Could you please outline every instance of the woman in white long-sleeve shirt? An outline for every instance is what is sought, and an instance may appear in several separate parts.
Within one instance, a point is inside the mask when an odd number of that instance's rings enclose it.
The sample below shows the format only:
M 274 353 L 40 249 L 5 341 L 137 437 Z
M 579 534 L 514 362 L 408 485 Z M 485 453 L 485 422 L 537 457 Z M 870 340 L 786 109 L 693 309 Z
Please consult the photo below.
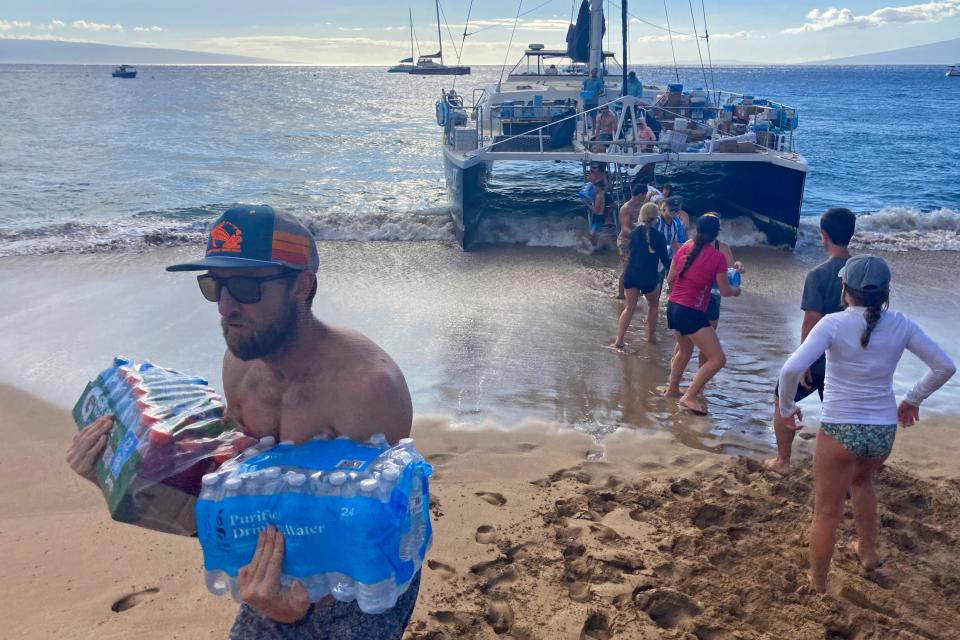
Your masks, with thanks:
M 890 272 L 884 260 L 867 254 L 852 257 L 841 271 L 845 311 L 822 317 L 781 369 L 779 389 L 780 410 L 789 427 L 798 430 L 801 414 L 793 400 L 802 375 L 825 351 L 826 355 L 826 374 L 821 423 L 814 458 L 815 502 L 810 538 L 810 585 L 819 592 L 825 591 L 828 571 L 844 501 L 849 491 L 854 507 L 858 537 L 856 550 L 864 567 L 870 571 L 881 563 L 876 551 L 877 505 L 872 478 L 891 451 L 898 423 L 907 428 L 919 419 L 919 404 L 949 380 L 956 370 L 954 363 L 909 317 L 897 311 L 888 311 Z M 893 391 L 892 376 L 905 349 L 912 352 L 931 368 L 898 405 Z

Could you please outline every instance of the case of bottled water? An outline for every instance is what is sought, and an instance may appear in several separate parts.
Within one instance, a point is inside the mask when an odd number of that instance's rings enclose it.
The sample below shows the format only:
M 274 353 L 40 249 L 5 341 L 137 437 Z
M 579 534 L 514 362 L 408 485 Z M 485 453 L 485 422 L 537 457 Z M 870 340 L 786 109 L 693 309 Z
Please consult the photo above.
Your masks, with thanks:
M 95 467 L 98 482 L 105 496 L 111 516 L 116 520 L 170 533 L 194 535 L 196 531 L 194 508 L 203 475 L 214 469 L 219 462 L 231 459 L 256 440 L 241 434 L 234 423 L 223 418 L 224 402 L 203 378 L 180 373 L 145 361 L 139 363 L 118 356 L 109 368 L 88 384 L 73 410 L 74 421 L 81 431 L 100 416 L 110 414 L 115 418 L 105 450 Z
M 407 437 L 391 448 L 383 436 L 377 436 L 363 444 L 347 439 L 314 439 L 299 445 L 287 441 L 275 446 L 271 439 L 259 443 L 203 478 L 203 488 L 196 506 L 198 533 L 203 550 L 207 589 L 216 595 L 230 593 L 239 601 L 238 570 L 252 561 L 259 533 L 271 524 L 285 537 L 281 584 L 290 585 L 296 579 L 304 585 L 314 603 L 329 595 L 340 601 L 356 601 L 364 613 L 380 613 L 393 607 L 421 566 L 432 540 L 428 480 L 432 471 Z

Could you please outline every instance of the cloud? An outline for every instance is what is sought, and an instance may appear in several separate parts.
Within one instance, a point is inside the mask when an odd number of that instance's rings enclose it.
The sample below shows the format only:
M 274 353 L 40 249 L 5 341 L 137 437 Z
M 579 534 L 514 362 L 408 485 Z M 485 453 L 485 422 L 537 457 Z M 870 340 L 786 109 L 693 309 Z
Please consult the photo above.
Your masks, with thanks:
M 26 29 L 32 27 L 32 23 L 28 21 L 14 21 L 0 20 L 0 31 L 10 31 L 16 29 Z
M 163 28 L 155 25 L 153 26 L 138 26 L 134 27 L 133 32 L 163 32 L 167 30 Z
M 742 31 L 730 33 L 719 32 L 710 34 L 711 40 L 735 39 L 740 39 L 752 37 L 750 32 Z M 636 42 L 643 43 L 658 43 L 670 41 L 670 34 L 665 34 L 649 36 L 643 36 L 636 38 Z M 695 39 L 693 35 L 674 33 L 672 39 L 675 41 L 691 41 Z
M 46 31 L 52 31 L 64 28 L 66 23 L 58 19 L 54 19 L 49 23 L 45 25 L 40 25 L 39 29 Z
M 564 19 L 520 19 L 517 23 L 517 31 L 552 32 L 566 32 L 570 23 Z M 503 18 L 499 19 L 487 19 L 473 20 L 467 25 L 468 33 L 485 29 L 500 27 L 512 29 L 515 21 L 513 18 Z M 456 24 L 448 24 L 451 31 L 463 33 L 464 23 Z M 435 28 L 437 23 L 433 23 L 430 27 Z
M 825 10 L 813 9 L 806 16 L 807 22 L 800 26 L 782 30 L 786 34 L 798 34 L 806 32 L 817 32 L 837 28 L 870 28 L 892 23 L 915 23 L 938 22 L 948 18 L 960 15 L 960 0 L 944 0 L 904 6 L 880 8 L 866 15 L 857 15 L 847 8 L 829 8 Z
M 91 22 L 84 20 L 77 20 L 71 23 L 71 26 L 76 29 L 98 32 L 103 31 L 112 31 L 123 32 L 123 26 L 119 24 L 112 24 L 114 25 Z

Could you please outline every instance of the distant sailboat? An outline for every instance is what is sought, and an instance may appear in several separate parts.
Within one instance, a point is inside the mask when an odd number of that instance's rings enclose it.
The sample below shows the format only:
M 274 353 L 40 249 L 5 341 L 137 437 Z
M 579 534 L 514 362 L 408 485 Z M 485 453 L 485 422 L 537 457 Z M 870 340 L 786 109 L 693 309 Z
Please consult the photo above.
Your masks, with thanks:
M 438 31 L 439 49 L 438 53 L 427 55 L 421 55 L 418 60 L 416 66 L 409 70 L 410 75 L 469 75 L 471 70 L 469 66 L 459 66 L 461 65 L 450 66 L 443 64 L 442 39 L 440 25 L 439 0 L 435 0 Z M 440 63 L 434 62 L 439 57 Z
M 947 70 L 945 75 L 948 77 L 960 77 L 960 65 L 951 65 Z
M 412 17 L 412 8 L 409 11 L 409 18 L 411 42 L 411 57 L 406 58 L 401 60 L 398 65 L 389 68 L 387 72 L 394 73 L 409 73 L 414 67 L 414 37 Z

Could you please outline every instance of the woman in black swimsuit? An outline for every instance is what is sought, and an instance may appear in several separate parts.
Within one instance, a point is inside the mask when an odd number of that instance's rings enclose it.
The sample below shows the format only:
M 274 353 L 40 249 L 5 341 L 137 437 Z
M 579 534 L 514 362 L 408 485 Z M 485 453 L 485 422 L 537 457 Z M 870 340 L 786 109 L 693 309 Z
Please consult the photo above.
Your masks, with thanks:
M 641 294 L 646 298 L 648 304 L 647 319 L 647 341 L 653 344 L 656 340 L 655 334 L 658 315 L 658 306 L 660 282 L 658 276 L 658 263 L 662 263 L 667 271 L 670 266 L 664 234 L 651 227 L 659 216 L 659 210 L 656 204 L 648 203 L 641 206 L 639 224 L 632 232 L 630 238 L 629 261 L 624 272 L 624 285 L 626 300 L 626 305 L 619 319 L 618 333 L 614 346 L 621 349 L 624 345 L 623 341 Z

